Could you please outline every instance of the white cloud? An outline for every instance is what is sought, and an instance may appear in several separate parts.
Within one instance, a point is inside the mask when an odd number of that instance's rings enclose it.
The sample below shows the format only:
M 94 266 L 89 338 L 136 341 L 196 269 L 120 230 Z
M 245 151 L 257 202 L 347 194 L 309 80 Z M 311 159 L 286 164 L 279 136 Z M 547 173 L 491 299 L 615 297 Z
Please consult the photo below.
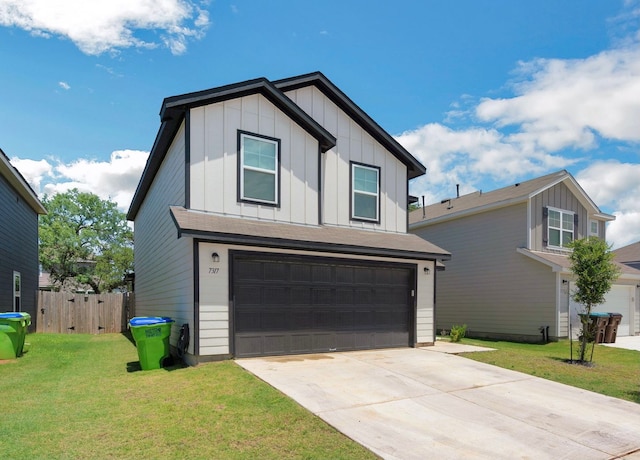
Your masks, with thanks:
M 629 1 L 625 13 L 614 20 L 623 26 L 625 37 L 616 39 L 615 47 L 583 59 L 539 59 L 518 63 L 515 80 L 509 83 L 510 97 L 477 99 L 466 94 L 453 104 L 444 122 L 456 128 L 432 122 L 395 138 L 427 167 L 427 174 L 411 183 L 411 194 L 425 196 L 425 201 L 430 204 L 455 194 L 455 184 L 461 184 L 461 194 L 480 189 L 490 190 L 561 169 L 571 169 L 587 193 L 602 210 L 615 215 L 617 219 L 608 225 L 607 238 L 616 248 L 640 239 L 640 68 L 640 34 L 637 24 L 640 13 L 640 1 Z M 616 160 L 600 160 L 608 157 Z
M 620 247 L 640 240 L 640 203 L 638 197 L 640 197 L 640 163 L 622 163 L 616 160 L 595 162 L 577 174 L 576 178 L 587 193 L 600 207 L 605 206 L 615 210 L 616 220 L 608 224 L 607 233 L 607 239 L 614 243 L 615 247 Z
M 598 135 L 609 140 L 640 142 L 640 131 L 637 124 L 640 119 L 640 46 L 635 43 L 627 48 L 609 50 L 585 59 L 566 60 L 554 59 L 541 59 L 519 64 L 520 81 L 514 84 L 515 97 L 499 99 L 486 98 L 476 108 L 476 114 L 481 121 L 494 123 L 497 127 L 516 126 L 518 131 L 512 135 L 514 141 L 549 151 L 556 151 L 569 147 L 588 149 L 596 146 Z
M 175 54 L 184 53 L 189 38 L 201 38 L 209 24 L 208 12 L 198 6 L 191 0 L 112 0 L 101 2 L 82 0 L 0 0 L 0 25 L 20 27 L 40 37 L 61 36 L 70 39 L 86 54 L 95 55 L 128 47 L 151 48 L 157 47 L 158 43 L 146 41 L 136 36 L 136 32 L 143 30 L 161 31 L 161 41 Z
M 63 81 L 59 81 L 61 82 L 58 82 L 59 87 L 60 87 L 65 90 L 69 90 L 71 88 L 69 84 Z
M 80 191 L 93 193 L 104 199 L 109 199 L 117 204 L 122 211 L 127 211 L 145 166 L 148 156 L 148 152 L 132 150 L 113 151 L 109 161 L 100 161 L 80 159 L 70 163 L 65 163 L 55 160 L 43 160 L 37 161 L 26 159 L 12 158 L 11 162 L 21 173 L 39 196 L 58 194 L 77 187 Z
M 427 176 L 416 180 L 412 185 L 412 190 L 421 190 L 420 194 L 436 198 L 430 202 L 444 198 L 439 190 L 444 187 L 450 190 L 452 185 L 461 184 L 463 194 L 475 190 L 474 186 L 482 179 L 490 178 L 494 182 L 509 181 L 526 171 L 530 174 L 542 174 L 547 171 L 561 169 L 571 164 L 573 160 L 550 154 L 542 150 L 531 150 L 510 139 L 498 130 L 493 128 L 473 127 L 459 130 L 455 130 L 440 124 L 432 123 L 415 130 L 406 132 L 396 137 L 399 143 L 420 160 L 427 168 Z

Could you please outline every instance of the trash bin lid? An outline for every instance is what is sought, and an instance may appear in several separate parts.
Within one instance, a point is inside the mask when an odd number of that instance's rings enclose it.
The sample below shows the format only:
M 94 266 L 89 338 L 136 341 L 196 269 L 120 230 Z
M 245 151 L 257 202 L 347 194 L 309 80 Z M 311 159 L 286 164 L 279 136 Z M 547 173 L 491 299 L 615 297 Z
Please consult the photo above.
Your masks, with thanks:
M 174 320 L 168 317 L 135 317 L 130 320 L 130 326 L 140 326 L 160 324 L 174 322 Z
M 9 312 L 5 313 L 0 313 L 0 318 L 7 319 L 18 319 L 22 320 L 24 318 L 22 314 L 20 313 L 12 312 Z
M 598 317 L 609 317 L 610 315 L 609 313 L 597 312 L 593 312 L 589 315 L 591 316 Z

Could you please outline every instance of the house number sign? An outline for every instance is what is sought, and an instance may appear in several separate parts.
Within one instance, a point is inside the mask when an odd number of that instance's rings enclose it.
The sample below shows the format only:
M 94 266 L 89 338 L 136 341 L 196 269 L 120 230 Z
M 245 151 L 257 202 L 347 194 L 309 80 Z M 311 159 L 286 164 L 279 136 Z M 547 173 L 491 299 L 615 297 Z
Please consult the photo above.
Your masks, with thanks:
M 219 273 L 219 268 L 215 267 L 209 267 L 208 272 L 209 274 L 213 274 L 215 275 Z

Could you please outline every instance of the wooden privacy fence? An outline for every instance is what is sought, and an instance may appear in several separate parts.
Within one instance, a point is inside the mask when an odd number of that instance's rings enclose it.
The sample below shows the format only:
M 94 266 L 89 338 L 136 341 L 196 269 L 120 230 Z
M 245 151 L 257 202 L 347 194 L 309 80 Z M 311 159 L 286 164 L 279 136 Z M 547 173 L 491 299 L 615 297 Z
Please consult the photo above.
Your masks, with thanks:
M 51 333 L 89 333 L 93 334 L 106 333 L 119 333 L 125 331 L 129 320 L 134 314 L 134 296 L 130 293 L 121 294 L 111 293 L 97 295 L 93 294 L 88 295 L 60 292 L 38 291 L 38 307 L 36 327 L 36 332 Z

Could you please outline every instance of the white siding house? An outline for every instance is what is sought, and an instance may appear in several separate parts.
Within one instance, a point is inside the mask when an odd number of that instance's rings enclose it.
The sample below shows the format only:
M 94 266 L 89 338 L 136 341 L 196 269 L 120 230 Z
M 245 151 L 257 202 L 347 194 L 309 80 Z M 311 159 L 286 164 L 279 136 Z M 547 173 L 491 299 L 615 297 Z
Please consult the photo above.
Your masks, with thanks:
M 438 300 L 436 326 L 438 331 L 448 330 L 455 324 L 467 324 L 469 336 L 535 341 L 568 337 L 571 332 L 577 334 L 578 315 L 582 307 L 570 300 L 573 282 L 566 244 L 570 240 L 588 237 L 606 238 L 606 223 L 615 217 L 602 213 L 568 172 L 560 171 L 548 175 L 490 192 L 477 192 L 444 200 L 411 213 L 409 231 L 450 250 L 452 258 L 437 278 Z M 620 263 L 621 274 L 614 284 L 604 304 L 597 307 L 595 311 L 622 313 L 623 319 L 617 335 L 632 335 L 640 333 L 638 291 L 640 271 Z
M 424 167 L 320 72 L 272 82 L 263 78 L 164 99 L 161 111 L 162 123 L 127 217 L 135 223 L 136 314 L 169 316 L 176 320 L 171 342 L 176 347 L 180 326 L 189 325 L 190 341 L 185 357 L 189 363 L 230 357 L 305 353 L 432 344 L 434 340 L 434 281 L 436 261 L 449 259 L 449 252 L 407 232 L 408 181 L 425 173 Z

